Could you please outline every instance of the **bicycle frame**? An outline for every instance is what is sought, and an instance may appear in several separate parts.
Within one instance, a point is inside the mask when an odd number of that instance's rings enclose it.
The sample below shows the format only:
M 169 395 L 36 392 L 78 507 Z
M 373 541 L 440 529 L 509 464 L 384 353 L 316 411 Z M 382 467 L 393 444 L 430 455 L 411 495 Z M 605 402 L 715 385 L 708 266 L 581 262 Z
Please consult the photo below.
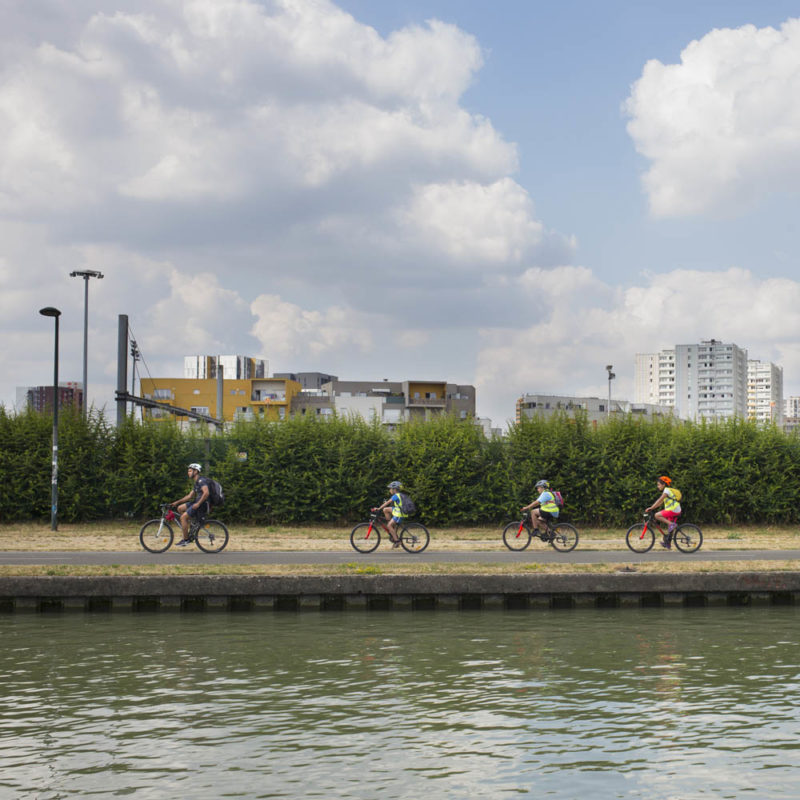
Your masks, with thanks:
M 387 535 L 391 538 L 391 533 L 388 527 L 388 523 L 382 516 L 381 512 L 372 512 L 369 522 L 369 527 L 365 539 L 369 538 L 376 523 L 380 526 Z
M 643 539 L 649 529 L 657 530 L 663 537 L 668 534 L 661 525 L 660 521 L 657 520 L 655 516 L 655 512 L 648 512 L 645 516 L 645 520 L 644 525 L 640 539 Z

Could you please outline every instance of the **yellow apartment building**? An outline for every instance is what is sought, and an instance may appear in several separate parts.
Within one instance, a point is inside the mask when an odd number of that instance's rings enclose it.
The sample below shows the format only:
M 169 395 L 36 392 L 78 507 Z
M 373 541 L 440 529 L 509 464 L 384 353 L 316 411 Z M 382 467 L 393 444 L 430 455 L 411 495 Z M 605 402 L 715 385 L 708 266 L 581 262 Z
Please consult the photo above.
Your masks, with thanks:
M 142 396 L 155 401 L 203 414 L 229 422 L 238 419 L 252 420 L 256 417 L 276 421 L 288 418 L 293 399 L 302 389 L 300 382 L 284 378 L 223 379 L 222 384 L 222 415 L 217 407 L 218 383 L 216 378 L 142 378 L 140 382 Z M 158 408 L 143 408 L 143 416 L 153 419 L 175 416 L 179 419 L 189 419 Z

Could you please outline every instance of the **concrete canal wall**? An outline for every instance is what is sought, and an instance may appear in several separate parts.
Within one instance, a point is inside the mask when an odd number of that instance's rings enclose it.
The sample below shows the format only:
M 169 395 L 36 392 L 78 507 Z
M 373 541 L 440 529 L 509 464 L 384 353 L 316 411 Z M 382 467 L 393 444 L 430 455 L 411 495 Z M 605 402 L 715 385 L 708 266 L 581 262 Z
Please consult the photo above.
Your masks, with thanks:
M 228 610 L 273 610 L 277 611 L 362 609 L 373 610 L 479 609 L 484 608 L 530 609 L 645 607 L 772 604 L 791 605 L 800 604 L 800 572 L 656 574 L 619 571 L 612 574 L 476 576 L 396 576 L 364 575 L 307 577 L 232 576 L 0 577 L 0 612 L 83 610 L 87 611 Z

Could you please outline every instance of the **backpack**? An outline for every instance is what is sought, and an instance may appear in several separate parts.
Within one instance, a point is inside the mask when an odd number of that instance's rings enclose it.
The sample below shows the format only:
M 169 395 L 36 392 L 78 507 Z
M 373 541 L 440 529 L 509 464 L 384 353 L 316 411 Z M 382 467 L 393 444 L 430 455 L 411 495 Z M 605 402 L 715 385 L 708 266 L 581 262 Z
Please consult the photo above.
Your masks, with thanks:
M 209 487 L 209 500 L 212 505 L 216 507 L 224 505 L 225 501 L 224 491 L 220 482 L 215 479 L 209 479 L 208 489 Z
M 416 506 L 408 494 L 404 493 L 399 493 L 401 501 L 400 508 L 401 512 L 406 515 L 411 515 L 416 514 L 417 510 Z
M 679 489 L 670 487 L 671 492 L 673 497 L 676 501 L 680 502 L 682 498 L 682 494 L 680 490 Z
M 563 509 L 564 505 L 564 501 L 562 496 L 560 492 L 558 491 L 551 490 L 551 494 L 553 495 L 555 504 L 557 505 L 559 509 Z

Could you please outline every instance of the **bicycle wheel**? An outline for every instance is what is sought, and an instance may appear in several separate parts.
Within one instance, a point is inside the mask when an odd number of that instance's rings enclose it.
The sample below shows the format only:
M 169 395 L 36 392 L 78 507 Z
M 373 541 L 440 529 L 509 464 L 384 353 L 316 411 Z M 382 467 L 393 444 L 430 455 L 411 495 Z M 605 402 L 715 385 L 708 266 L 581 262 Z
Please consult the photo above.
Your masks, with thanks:
M 691 553 L 695 552 L 701 547 L 703 540 L 703 535 L 698 526 L 690 523 L 686 523 L 679 526 L 673 534 L 673 540 L 677 549 L 685 553 Z
M 644 523 L 639 523 L 630 527 L 626 534 L 626 543 L 629 549 L 636 553 L 646 553 L 654 546 L 655 538 L 652 528 Z
M 579 535 L 577 529 L 572 525 L 568 523 L 558 523 L 553 526 L 551 544 L 554 549 L 560 552 L 569 552 L 575 549 L 579 540 Z
M 173 532 L 170 525 L 162 519 L 154 519 L 144 524 L 140 531 L 139 538 L 144 549 L 152 553 L 161 553 L 167 550 L 173 544 Z
M 400 539 L 402 548 L 410 553 L 420 553 L 426 549 L 430 540 L 430 535 L 426 527 L 423 524 L 416 522 L 405 524 L 400 532 Z
M 351 532 L 350 537 L 350 542 L 352 546 L 357 552 L 364 553 L 369 553 L 374 551 L 379 545 L 381 537 L 379 527 L 371 522 L 363 522 L 355 526 Z
M 511 522 L 504 528 L 502 536 L 504 544 L 509 550 L 516 551 L 521 551 L 527 548 L 531 541 L 531 531 L 529 527 L 521 522 Z
M 229 537 L 228 531 L 224 524 L 216 520 L 205 520 L 200 525 L 195 534 L 195 541 L 199 549 L 207 553 L 216 553 L 221 551 L 226 547 Z

